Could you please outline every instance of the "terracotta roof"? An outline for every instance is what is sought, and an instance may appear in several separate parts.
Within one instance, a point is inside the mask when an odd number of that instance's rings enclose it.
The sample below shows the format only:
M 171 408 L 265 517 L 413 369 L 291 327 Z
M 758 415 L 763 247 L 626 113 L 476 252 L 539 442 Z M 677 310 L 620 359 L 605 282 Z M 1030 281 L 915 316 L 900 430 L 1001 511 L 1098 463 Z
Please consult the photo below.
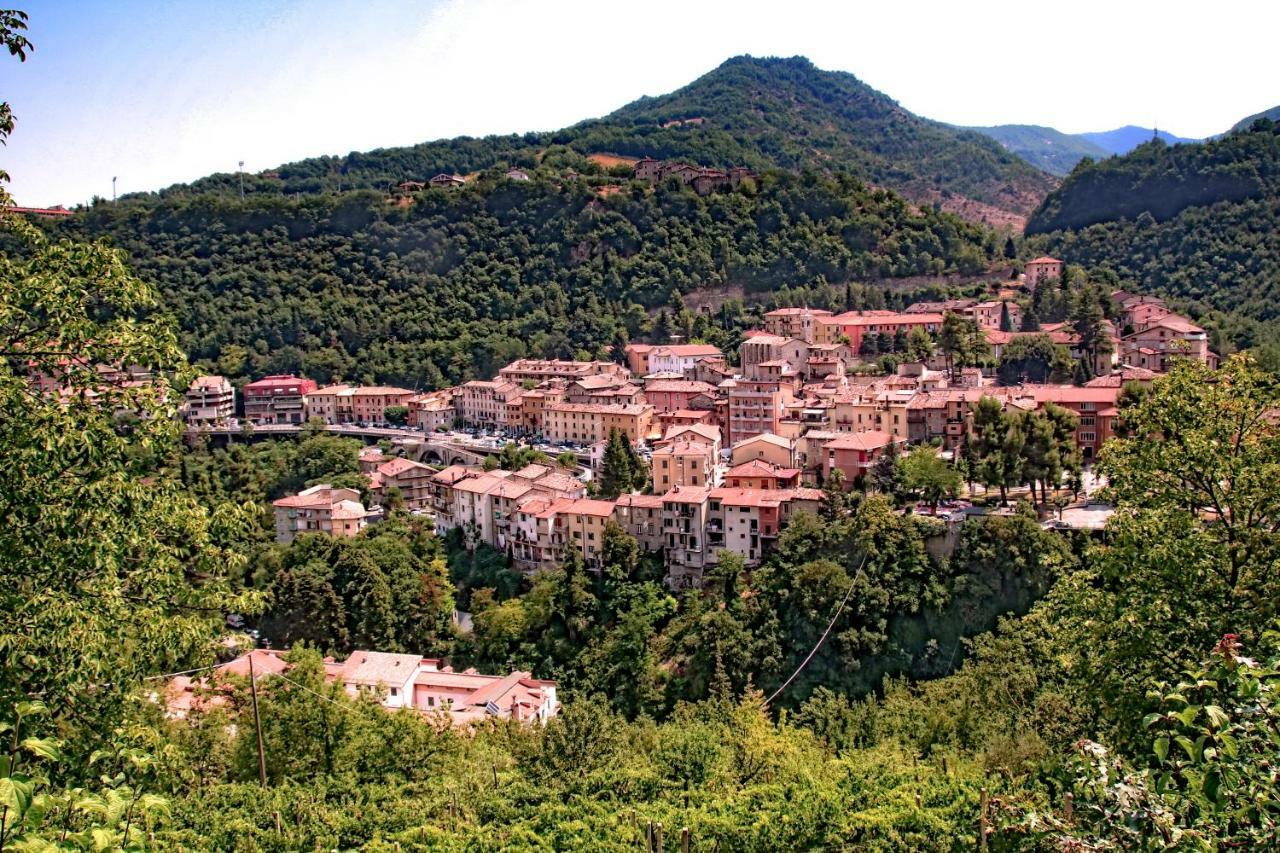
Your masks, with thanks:
M 419 665 L 423 659 L 420 655 L 400 654 L 370 651 L 354 651 L 343 664 L 341 672 L 342 681 L 347 684 L 400 686 L 404 684 L 417 673 Z
M 396 458 L 382 464 L 378 467 L 377 472 L 384 477 L 394 477 L 407 471 L 416 469 L 426 471 L 431 471 L 430 467 L 421 463 L 405 458 Z
M 1116 387 L 1082 387 L 1067 385 L 1025 385 L 1016 389 L 1023 395 L 1032 396 L 1037 402 L 1072 403 L 1088 402 L 1102 404 L 1115 405 L 1120 389 Z
M 451 465 L 441 470 L 431 477 L 432 482 L 444 485 L 452 485 L 477 473 L 479 469 L 462 465 Z
M 1047 256 L 1042 256 L 1028 262 L 1028 264 L 1037 264 L 1050 263 L 1059 264 L 1063 261 Z
M 858 433 L 844 434 L 824 444 L 825 449 L 850 450 L 871 450 L 884 447 L 896 441 L 895 437 L 885 432 L 875 430 Z
M 663 502 L 663 495 L 626 494 L 620 496 L 615 503 L 617 507 L 632 507 L 656 509 L 660 509 Z
M 228 662 L 220 665 L 215 670 L 220 673 L 237 675 L 248 678 L 249 674 L 249 661 L 252 657 L 255 677 L 265 674 L 277 674 L 286 670 L 289 666 L 284 658 L 286 650 L 254 649 Z
M 733 450 L 754 443 L 762 441 L 777 446 L 792 449 L 793 443 L 791 440 L 772 433 L 763 433 L 741 440 L 733 445 Z
M 391 386 L 357 386 L 353 391 L 353 396 L 412 396 L 414 392 L 410 389 Z
M 651 358 L 656 355 L 665 355 L 675 357 L 713 356 L 724 355 L 717 346 L 706 344 L 680 344 L 678 345 L 659 345 L 654 347 L 651 353 Z
M 626 405 L 556 403 L 546 406 L 546 411 L 572 412 L 602 414 L 637 415 L 652 407 L 645 405 Z
M 830 318 L 831 324 L 846 326 L 850 325 L 859 326 L 893 324 L 913 324 L 920 325 L 932 323 L 941 324 L 944 320 L 943 314 L 934 313 L 915 313 L 882 311 L 865 311 L 863 312 L 847 312 Z
M 576 499 L 565 509 L 566 512 L 603 517 L 612 517 L 615 502 L 606 500 Z
M 752 459 L 729 469 L 725 474 L 726 478 L 734 477 L 743 478 L 761 478 L 765 477 L 786 480 L 792 479 L 800 473 L 798 469 L 784 468 L 762 459 Z
M 692 434 L 700 436 L 712 442 L 720 441 L 721 435 L 720 430 L 714 425 L 702 423 L 692 424 L 674 425 L 669 428 L 663 440 L 670 441 L 687 434 Z
M 797 316 L 807 313 L 816 316 L 830 316 L 833 312 L 823 309 L 814 309 L 799 307 L 786 307 L 767 312 L 764 316 L 771 317 Z
M 648 392 L 667 393 L 703 393 L 714 394 L 716 389 L 708 383 L 690 380 L 656 379 L 646 382 L 644 390 Z
M 722 487 L 711 490 L 710 499 L 718 500 L 726 506 L 777 507 L 791 499 L 790 490 L 751 489 Z
M 704 503 L 711 491 L 710 487 L 687 486 L 677 486 L 661 496 L 664 503 Z

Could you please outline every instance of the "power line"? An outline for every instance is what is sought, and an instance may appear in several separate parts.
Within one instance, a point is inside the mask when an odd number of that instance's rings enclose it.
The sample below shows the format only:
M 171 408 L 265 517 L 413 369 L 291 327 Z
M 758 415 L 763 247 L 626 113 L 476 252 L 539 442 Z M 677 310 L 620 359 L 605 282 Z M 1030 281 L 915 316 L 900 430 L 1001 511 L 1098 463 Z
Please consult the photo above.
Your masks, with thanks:
M 166 679 L 182 675 L 187 675 L 214 669 L 222 665 L 220 663 L 212 665 L 181 671 L 163 674 L 148 676 L 143 679 L 145 681 Z
M 343 703 L 335 700 L 281 674 L 278 673 L 273 676 L 283 680 L 306 692 L 343 709 L 354 711 L 359 708 L 364 707 L 353 703 Z
M 827 627 L 813 648 L 792 674 L 763 704 L 767 707 L 784 691 L 808 664 L 822 646 L 834 626 L 850 597 L 865 564 L 867 556 L 864 552 L 862 560 L 847 591 L 834 613 Z

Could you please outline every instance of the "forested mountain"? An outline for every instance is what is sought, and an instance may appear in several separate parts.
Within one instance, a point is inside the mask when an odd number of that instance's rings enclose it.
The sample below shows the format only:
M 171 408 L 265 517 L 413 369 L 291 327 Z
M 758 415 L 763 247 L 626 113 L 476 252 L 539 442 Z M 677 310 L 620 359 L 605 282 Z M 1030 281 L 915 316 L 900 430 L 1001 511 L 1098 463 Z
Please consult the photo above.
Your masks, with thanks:
M 1108 267 L 1147 290 L 1189 300 L 1206 310 L 1212 308 L 1237 312 L 1254 321 L 1273 321 L 1280 318 L 1280 126 L 1265 120 L 1244 131 L 1201 144 L 1168 146 L 1161 142 L 1146 143 L 1128 155 L 1083 166 L 1071 174 L 1030 219 L 1027 232 L 1042 235 L 1045 249 L 1074 264 Z M 1234 342 L 1244 347 L 1256 342 L 1257 331 L 1238 327 Z
M 1052 187 L 1053 180 L 982 135 L 918 117 L 848 73 L 819 70 L 803 57 L 783 58 L 736 57 L 673 94 L 642 98 L 607 116 L 555 132 L 435 141 L 414 146 L 299 161 L 246 178 L 245 192 L 256 194 L 312 193 L 340 189 L 367 188 L 383 190 L 406 179 L 422 180 L 441 172 L 467 174 L 502 164 L 534 167 L 559 145 L 581 154 L 608 152 L 631 157 L 682 158 L 706 166 L 744 165 L 753 168 L 815 169 L 827 173 L 850 172 L 873 184 L 897 190 L 917 202 L 938 203 L 977 218 L 1024 217 Z M 163 191 L 165 195 L 213 191 L 238 192 L 238 176 L 221 174 Z
M 1267 119 L 1273 121 L 1280 121 L 1280 105 L 1245 118 L 1233 125 L 1229 132 L 1249 129 L 1254 123 L 1260 119 Z
M 1079 135 L 1067 134 L 1053 128 L 1035 125 L 1012 125 L 973 127 L 968 129 L 990 136 L 1010 151 L 1047 173 L 1061 177 L 1066 176 L 1084 156 L 1100 160 L 1114 153 Z
M 796 285 L 862 281 L 887 277 L 981 272 L 1004 244 L 1001 238 L 948 214 L 917 210 L 892 193 L 869 189 L 857 179 L 770 172 L 731 191 L 702 197 L 674 182 L 654 189 L 638 183 L 602 199 L 586 181 L 545 178 L 513 182 L 496 170 L 459 189 L 425 189 L 406 207 L 369 191 L 287 198 L 215 194 L 139 197 L 97 207 L 49 227 L 80 238 L 106 237 L 125 250 L 141 276 L 155 284 L 167 310 L 177 318 L 188 355 L 234 378 L 299 370 L 315 378 L 389 382 L 426 389 L 490 373 L 506 361 L 523 356 L 604 355 L 611 343 L 648 333 L 653 310 L 698 287 L 733 284 L 749 295 Z M 715 317 L 671 309 L 680 334 L 707 338 L 738 327 L 741 301 Z
M 1179 137 L 1164 131 L 1152 128 L 1146 128 L 1130 125 L 1126 126 L 1107 131 L 1080 133 L 1077 137 L 1100 147 L 1109 154 L 1126 154 L 1143 144 L 1157 138 L 1168 145 L 1196 142 L 1200 140 Z

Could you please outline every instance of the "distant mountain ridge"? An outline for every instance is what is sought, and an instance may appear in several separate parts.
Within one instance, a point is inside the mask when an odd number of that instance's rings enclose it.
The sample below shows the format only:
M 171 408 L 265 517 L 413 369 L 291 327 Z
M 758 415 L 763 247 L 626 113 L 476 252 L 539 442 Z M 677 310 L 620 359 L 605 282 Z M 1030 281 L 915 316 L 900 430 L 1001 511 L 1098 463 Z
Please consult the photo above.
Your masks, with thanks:
M 1123 127 L 1107 131 L 1081 133 L 1076 135 L 1114 155 L 1126 154 L 1143 144 L 1157 138 L 1170 145 L 1202 141 L 1197 139 L 1179 137 L 1164 131 L 1132 125 L 1127 125 Z
M 1034 166 L 1052 175 L 1064 177 L 1085 157 L 1099 159 L 1110 156 L 1111 152 L 1080 135 L 1068 134 L 1050 127 L 1034 125 L 1001 125 L 989 127 L 973 127 L 968 129 L 990 136 L 1011 152 L 1021 157 Z
M 1046 126 L 1013 124 L 987 127 L 973 127 L 968 129 L 990 136 L 1010 151 L 1045 172 L 1060 177 L 1068 175 L 1083 158 L 1088 157 L 1095 160 L 1126 153 L 1157 136 L 1156 131 L 1131 125 L 1109 131 L 1074 134 L 1069 134 Z M 1158 131 L 1159 138 L 1169 144 L 1175 144 L 1199 141 L 1175 136 L 1164 131 Z
M 849 172 L 878 187 L 894 190 L 919 205 L 937 205 L 972 219 L 1017 226 L 1055 185 L 1052 178 L 983 135 L 919 117 L 848 73 L 820 70 L 804 57 L 760 58 L 739 55 L 673 93 L 639 99 L 602 118 L 587 120 L 559 131 L 472 139 L 467 137 L 289 163 L 245 180 L 246 192 L 282 195 L 362 188 L 385 189 L 407 179 L 422 180 L 440 172 L 468 174 L 503 164 L 533 168 L 561 146 L 581 155 L 601 153 L 686 160 L 706 166 L 742 165 L 756 169 L 776 167 L 794 171 Z M 224 174 L 169 188 L 161 193 L 239 192 L 236 176 Z

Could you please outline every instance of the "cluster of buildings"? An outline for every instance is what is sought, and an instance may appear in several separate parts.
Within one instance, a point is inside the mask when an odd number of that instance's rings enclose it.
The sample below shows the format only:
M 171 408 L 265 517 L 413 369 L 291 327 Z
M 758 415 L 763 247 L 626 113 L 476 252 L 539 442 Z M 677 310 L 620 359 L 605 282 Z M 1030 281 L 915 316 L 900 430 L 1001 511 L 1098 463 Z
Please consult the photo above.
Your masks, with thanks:
M 490 718 L 543 723 L 557 715 L 560 708 L 556 695 L 557 682 L 533 678 L 529 672 L 515 671 L 504 676 L 479 674 L 473 668 L 457 673 L 437 659 L 418 655 L 356 650 L 340 663 L 332 658 L 324 659 L 325 679 L 330 683 L 340 683 L 349 696 L 374 695 L 386 709 L 409 709 L 428 715 L 444 715 L 455 727 L 465 727 Z M 183 720 L 193 711 L 228 705 L 230 701 L 231 683 L 226 676 L 249 677 L 251 663 L 255 680 L 285 675 L 291 668 L 284 651 L 255 649 L 215 668 L 210 676 L 177 675 L 166 684 L 163 699 L 169 717 Z
M 754 173 L 745 167 L 737 166 L 724 170 L 712 169 L 677 161 L 660 161 L 646 156 L 635 163 L 634 168 L 635 179 L 654 183 L 658 183 L 668 178 L 674 178 L 691 187 L 701 196 L 735 187 L 745 178 L 754 178 Z
M 815 508 L 836 471 L 847 489 L 861 483 L 880 457 L 903 446 L 930 443 L 954 452 L 971 432 L 973 408 L 982 397 L 993 397 L 1009 410 L 1034 411 L 1052 403 L 1078 415 L 1075 443 L 1084 463 L 1092 461 L 1113 432 L 1121 386 L 1130 381 L 1149 382 L 1177 356 L 1215 364 L 1204 330 L 1169 310 L 1161 300 L 1115 291 L 1115 323 L 1104 324 L 1114 346 L 1095 366 L 1097 378 L 1083 385 L 1037 384 L 997 385 L 988 372 L 972 367 L 953 375 L 940 356 L 901 365 L 889 376 L 864 376 L 852 370 L 869 335 L 898 339 L 920 328 L 936 340 L 949 311 L 973 317 L 998 359 L 1003 346 L 1023 334 L 1044 334 L 1082 359 L 1079 341 L 1065 324 L 1044 325 L 1039 333 L 1006 330 L 1021 321 L 1018 305 L 1009 298 L 918 303 L 902 311 L 835 312 L 799 307 L 767 312 L 762 328 L 747 332 L 734 365 L 718 348 L 704 344 L 629 344 L 618 361 L 516 360 L 493 377 L 421 396 L 403 388 L 329 386 L 290 376 L 267 377 L 244 387 L 246 417 L 253 421 L 299 423 L 314 416 L 328 423 L 381 422 L 392 405 L 409 409 L 409 423 L 428 429 L 451 423 L 581 449 L 597 465 L 612 431 L 622 433 L 650 460 L 647 492 L 604 501 L 590 498 L 585 483 L 571 472 L 538 463 L 513 472 L 458 464 L 441 469 L 368 449 L 360 459 L 374 495 L 384 502 L 395 491 L 406 508 L 433 516 L 439 533 L 462 528 L 469 543 L 486 543 L 507 554 L 517 567 L 534 570 L 560 564 L 572 548 L 590 565 L 598 565 L 605 523 L 613 519 L 646 549 L 664 553 L 672 586 L 693 585 L 722 552 L 738 553 L 750 567 L 762 559 L 793 512 Z M 306 530 L 353 536 L 368 521 L 349 490 L 319 486 L 276 503 L 278 539 L 285 541 Z M 226 411 L 226 384 L 208 376 L 189 391 L 189 413 Z M 1040 258 L 1028 266 L 1028 278 L 1039 282 L 1061 273 L 1060 262 Z
M 451 391 L 420 393 L 409 389 L 390 386 L 355 386 L 339 384 L 320 387 L 314 380 L 288 374 L 267 376 L 246 384 L 241 390 L 244 420 L 255 425 L 299 425 L 315 418 L 327 424 L 384 424 L 388 422 L 388 409 L 400 408 L 406 409 L 406 424 L 429 431 L 452 425 L 455 415 Z M 182 412 L 189 425 L 226 425 L 236 417 L 236 392 L 229 380 L 220 376 L 200 376 L 186 391 Z

